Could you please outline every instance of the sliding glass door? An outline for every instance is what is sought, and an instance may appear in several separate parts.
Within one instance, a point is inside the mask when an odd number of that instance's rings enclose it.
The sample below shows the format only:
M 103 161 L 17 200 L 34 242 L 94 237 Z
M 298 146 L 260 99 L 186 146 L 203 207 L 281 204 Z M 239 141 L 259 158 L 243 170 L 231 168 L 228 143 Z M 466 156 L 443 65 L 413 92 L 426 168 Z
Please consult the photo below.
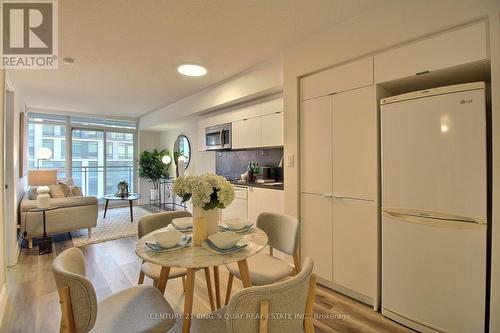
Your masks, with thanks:
M 129 191 L 133 191 L 134 187 L 133 168 L 134 170 L 134 135 L 130 133 L 114 132 L 106 131 L 106 165 L 105 169 L 106 179 L 106 193 L 115 193 L 117 190 L 117 185 L 120 181 L 125 180 L 129 183 Z

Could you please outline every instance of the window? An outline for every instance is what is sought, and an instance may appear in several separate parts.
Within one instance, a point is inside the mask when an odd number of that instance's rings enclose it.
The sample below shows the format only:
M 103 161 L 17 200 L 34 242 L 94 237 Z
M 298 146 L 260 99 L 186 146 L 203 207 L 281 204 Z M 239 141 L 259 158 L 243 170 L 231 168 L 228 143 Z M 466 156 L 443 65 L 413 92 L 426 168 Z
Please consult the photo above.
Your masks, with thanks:
M 97 158 L 98 156 L 98 142 L 93 141 L 89 141 L 88 143 L 87 141 L 87 152 L 86 157 L 89 158 Z
M 60 157 L 61 159 L 65 159 L 66 157 L 66 140 L 60 140 Z
M 113 143 L 111 142 L 107 142 L 106 147 L 106 156 L 108 159 L 112 159 L 113 157 Z
M 43 125 L 42 128 L 42 132 L 44 136 L 54 136 L 54 125 Z
M 78 141 L 74 140 L 72 146 L 72 154 L 74 159 L 78 159 L 82 158 L 82 152 L 81 141 Z
M 42 142 L 42 147 L 43 147 L 47 148 L 51 150 L 52 154 L 54 154 L 54 140 L 52 139 L 43 139 Z

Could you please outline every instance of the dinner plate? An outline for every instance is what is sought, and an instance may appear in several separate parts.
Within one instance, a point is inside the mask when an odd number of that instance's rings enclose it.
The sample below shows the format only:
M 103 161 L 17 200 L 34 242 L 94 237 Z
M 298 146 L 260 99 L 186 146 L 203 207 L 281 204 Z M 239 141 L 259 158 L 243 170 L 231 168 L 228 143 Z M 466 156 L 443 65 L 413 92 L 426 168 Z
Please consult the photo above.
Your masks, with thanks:
M 223 249 L 218 250 L 214 247 L 210 246 L 205 240 L 201 245 L 202 247 L 209 251 L 217 254 L 221 254 L 223 255 L 235 253 L 242 250 L 248 246 L 248 242 L 246 240 L 242 239 L 232 248 L 225 250 L 221 250 Z
M 253 224 L 249 224 L 244 226 L 242 229 L 236 230 L 230 230 L 228 226 L 222 223 L 218 224 L 218 230 L 225 232 L 226 231 L 232 231 L 238 233 L 244 233 L 252 229 Z

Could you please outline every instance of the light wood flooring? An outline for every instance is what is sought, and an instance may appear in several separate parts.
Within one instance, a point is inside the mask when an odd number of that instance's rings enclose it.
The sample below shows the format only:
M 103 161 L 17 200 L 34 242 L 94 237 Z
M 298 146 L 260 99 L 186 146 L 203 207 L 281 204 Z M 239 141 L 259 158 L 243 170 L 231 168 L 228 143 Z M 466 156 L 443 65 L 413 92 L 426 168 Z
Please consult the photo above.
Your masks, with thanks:
M 57 293 L 51 270 L 51 263 L 57 254 L 72 246 L 72 242 L 70 238 L 53 243 L 53 254 L 39 256 L 37 246 L 31 250 L 23 249 L 17 265 L 8 269 L 7 277 L 9 298 L 0 332 L 10 333 L 15 332 L 59 332 L 60 311 Z M 315 307 L 315 312 L 324 319 L 315 320 L 316 333 L 365 333 L 385 332 L 403 333 L 412 331 L 387 319 L 367 306 L 328 289 L 318 286 Z M 140 267 L 140 261 L 134 252 L 136 239 L 127 238 L 81 247 L 87 261 L 87 274 L 95 287 L 98 300 L 120 290 L 136 284 Z M 199 271 L 196 276 L 195 289 L 195 297 L 193 311 L 197 313 L 210 312 L 203 271 Z M 176 312 L 182 312 L 183 300 L 182 284 L 180 279 L 169 280 L 165 296 Z M 224 300 L 227 277 L 226 269 L 221 267 L 221 293 Z M 233 293 L 242 287 L 241 282 L 235 278 Z M 146 277 L 145 284 L 151 284 L 151 280 Z

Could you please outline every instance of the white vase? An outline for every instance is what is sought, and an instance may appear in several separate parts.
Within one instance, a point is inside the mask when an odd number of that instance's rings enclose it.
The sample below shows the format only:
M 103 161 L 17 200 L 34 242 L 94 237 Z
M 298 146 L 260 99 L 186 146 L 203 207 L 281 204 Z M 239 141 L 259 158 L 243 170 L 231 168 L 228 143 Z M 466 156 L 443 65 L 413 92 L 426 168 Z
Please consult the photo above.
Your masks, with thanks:
M 153 200 L 157 200 L 158 198 L 158 189 L 150 189 L 150 199 Z
M 193 217 L 195 218 L 202 217 L 206 219 L 207 227 L 207 237 L 217 233 L 218 231 L 218 225 L 220 218 L 220 210 L 219 208 L 215 208 L 211 210 L 206 210 L 200 207 L 194 205 L 193 210 Z

